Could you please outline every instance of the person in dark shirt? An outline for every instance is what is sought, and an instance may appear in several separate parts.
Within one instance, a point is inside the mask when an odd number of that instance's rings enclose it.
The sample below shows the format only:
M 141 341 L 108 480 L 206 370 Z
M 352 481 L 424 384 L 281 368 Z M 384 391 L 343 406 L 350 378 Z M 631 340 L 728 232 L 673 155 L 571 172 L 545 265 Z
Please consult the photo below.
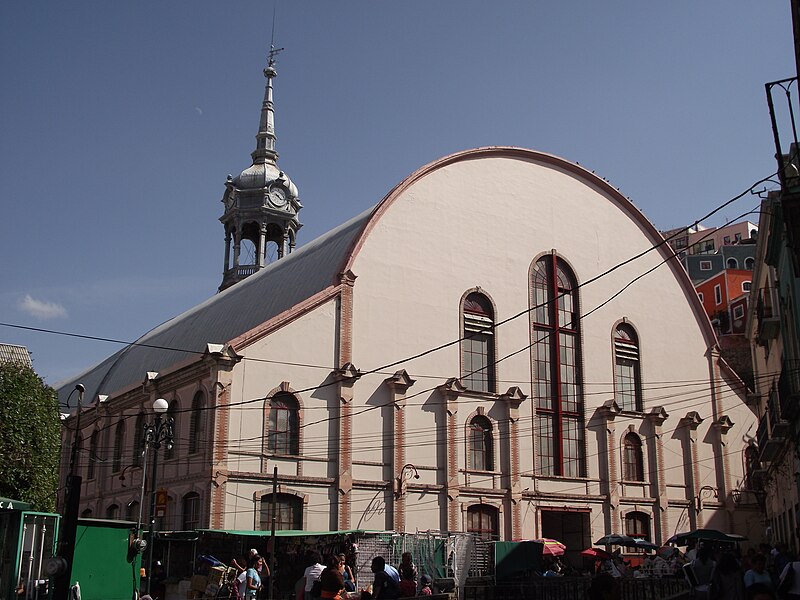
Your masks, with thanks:
M 375 575 L 373 583 L 372 600 L 393 600 L 399 597 L 399 574 L 395 578 L 397 571 L 392 568 L 393 573 L 387 572 L 387 566 L 383 557 L 378 556 L 372 559 L 371 570 Z
M 322 572 L 319 579 L 320 583 L 321 598 L 328 600 L 340 600 L 345 586 L 342 571 L 342 564 L 338 556 L 333 556 L 327 561 L 327 566 Z

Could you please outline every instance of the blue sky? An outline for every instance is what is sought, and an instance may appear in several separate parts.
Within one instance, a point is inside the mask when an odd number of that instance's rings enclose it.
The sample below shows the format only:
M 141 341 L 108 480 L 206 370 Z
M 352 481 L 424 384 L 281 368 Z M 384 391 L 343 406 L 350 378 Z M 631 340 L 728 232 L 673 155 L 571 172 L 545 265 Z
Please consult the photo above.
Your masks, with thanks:
M 298 185 L 303 206 L 299 244 L 307 242 L 379 201 L 395 184 L 422 165 L 451 152 L 486 145 L 516 145 L 556 154 L 586 166 L 619 187 L 661 229 L 689 223 L 776 169 L 763 83 L 794 75 L 789 0 L 549 2 L 535 1 L 277 1 L 276 45 L 282 47 L 275 86 L 279 164 Z M 0 195 L 4 206 L 0 229 L 0 322 L 130 341 L 216 292 L 223 264 L 223 230 L 219 220 L 225 178 L 248 167 L 258 122 L 274 1 L 142 1 L 132 2 L 3 2 L 0 6 Z M 101 360 L 121 346 L 0 326 L 0 341 L 28 346 L 38 371 L 51 385 Z M 706 225 L 718 225 L 758 204 L 751 195 Z

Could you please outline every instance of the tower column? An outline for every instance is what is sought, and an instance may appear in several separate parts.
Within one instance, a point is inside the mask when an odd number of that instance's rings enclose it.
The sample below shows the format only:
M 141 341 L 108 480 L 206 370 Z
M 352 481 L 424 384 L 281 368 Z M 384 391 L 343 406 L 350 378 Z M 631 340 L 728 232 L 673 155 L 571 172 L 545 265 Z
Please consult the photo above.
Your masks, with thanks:
M 265 263 L 266 245 L 266 239 L 267 223 L 261 223 L 260 230 L 260 236 L 259 241 L 257 263 L 259 269 L 263 267 Z
M 230 267 L 230 257 L 231 235 L 230 231 L 226 226 L 225 245 L 225 251 L 224 266 L 223 273 L 227 272 Z
M 234 269 L 238 268 L 239 264 L 240 255 L 241 233 L 237 222 L 234 232 L 234 260 L 233 267 Z

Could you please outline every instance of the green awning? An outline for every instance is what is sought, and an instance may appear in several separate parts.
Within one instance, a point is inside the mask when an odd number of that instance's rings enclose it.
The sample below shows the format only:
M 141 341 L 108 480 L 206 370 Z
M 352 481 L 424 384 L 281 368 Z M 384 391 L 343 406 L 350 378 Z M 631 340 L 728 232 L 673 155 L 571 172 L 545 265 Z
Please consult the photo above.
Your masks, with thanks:
M 294 530 L 275 530 L 276 537 L 315 537 L 356 534 L 375 533 L 390 533 L 392 532 L 359 530 L 316 531 Z M 198 529 L 198 533 L 235 536 L 258 537 L 262 538 L 271 536 L 271 531 L 240 530 Z
M 4 510 L 8 510 L 31 511 L 31 504 L 17 500 L 7 498 L 3 497 L 0 497 L 0 509 Z

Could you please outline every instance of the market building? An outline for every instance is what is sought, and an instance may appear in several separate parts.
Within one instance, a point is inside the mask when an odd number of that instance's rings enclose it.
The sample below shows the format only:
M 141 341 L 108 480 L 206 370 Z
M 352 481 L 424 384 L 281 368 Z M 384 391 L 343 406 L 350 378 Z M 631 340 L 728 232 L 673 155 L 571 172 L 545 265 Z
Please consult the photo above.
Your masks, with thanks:
M 715 332 L 682 265 L 656 229 L 630 201 L 604 180 L 574 163 L 549 154 L 515 147 L 488 147 L 459 152 L 425 165 L 394 187 L 378 204 L 310 243 L 295 247 L 300 205 L 297 187 L 276 165 L 271 65 L 252 165 L 226 183 L 223 218 L 226 238 L 222 292 L 142 336 L 137 342 L 62 385 L 62 399 L 81 381 L 90 405 L 82 412 L 82 516 L 117 518 L 138 515 L 144 425 L 152 420 L 153 400 L 164 397 L 175 420 L 175 447 L 159 450 L 159 529 L 268 530 L 275 499 L 279 529 L 472 532 L 486 538 L 509 540 L 553 537 L 577 553 L 608 532 L 623 532 L 661 543 L 677 532 L 706 526 L 760 538 L 757 499 L 749 493 L 744 457 L 756 440 L 757 418 L 746 403 L 746 387 L 720 356 Z

